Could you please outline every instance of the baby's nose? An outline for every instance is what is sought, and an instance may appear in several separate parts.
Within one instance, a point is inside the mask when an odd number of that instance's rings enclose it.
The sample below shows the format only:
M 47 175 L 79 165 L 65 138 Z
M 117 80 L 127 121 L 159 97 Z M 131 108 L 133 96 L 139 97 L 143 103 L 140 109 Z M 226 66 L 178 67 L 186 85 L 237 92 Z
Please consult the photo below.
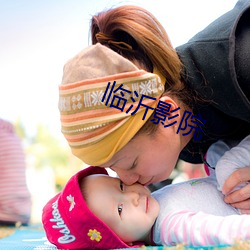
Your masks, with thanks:
M 135 206 L 138 206 L 139 202 L 140 195 L 136 192 L 132 191 L 130 192 L 128 192 L 126 193 L 127 197 L 131 203 Z

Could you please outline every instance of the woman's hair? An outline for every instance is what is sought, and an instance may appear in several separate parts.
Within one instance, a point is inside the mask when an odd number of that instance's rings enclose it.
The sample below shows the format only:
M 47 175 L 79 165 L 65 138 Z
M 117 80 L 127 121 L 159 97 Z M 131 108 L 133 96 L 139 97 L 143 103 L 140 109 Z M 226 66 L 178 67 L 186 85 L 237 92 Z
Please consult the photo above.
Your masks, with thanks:
M 100 43 L 108 47 L 121 55 L 131 61 L 142 65 L 145 70 L 146 70 L 152 73 L 155 67 L 166 79 L 165 88 L 165 93 L 177 97 L 177 99 L 185 105 L 191 106 L 192 98 L 188 88 L 181 81 L 181 74 L 182 64 L 175 50 L 172 45 L 164 28 L 159 22 L 151 13 L 144 9 L 136 6 L 127 6 L 121 6 L 116 8 L 101 12 L 91 18 L 91 35 L 93 44 Z M 150 134 L 158 127 L 150 121 L 150 118 L 141 130 Z

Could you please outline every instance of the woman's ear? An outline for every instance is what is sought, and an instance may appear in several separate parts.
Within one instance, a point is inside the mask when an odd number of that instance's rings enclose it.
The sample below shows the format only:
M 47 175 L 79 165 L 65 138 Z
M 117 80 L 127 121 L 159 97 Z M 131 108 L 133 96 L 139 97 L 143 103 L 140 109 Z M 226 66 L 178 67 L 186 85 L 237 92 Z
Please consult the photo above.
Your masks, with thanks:
M 176 102 L 171 97 L 167 96 L 162 96 L 159 101 L 160 103 L 161 101 L 160 105 L 158 102 L 158 107 L 161 106 L 161 108 L 164 108 L 167 115 L 166 114 L 166 119 L 164 125 L 164 127 L 168 127 L 173 126 L 175 129 L 178 124 L 179 127 L 180 121 L 180 114 L 181 116 L 180 108 Z M 157 109 L 156 107 L 156 111 L 157 113 Z
M 170 110 L 171 111 L 172 111 L 178 108 L 179 106 L 177 104 L 171 97 L 167 96 L 162 96 L 159 101 L 164 102 L 167 104 L 171 105 Z

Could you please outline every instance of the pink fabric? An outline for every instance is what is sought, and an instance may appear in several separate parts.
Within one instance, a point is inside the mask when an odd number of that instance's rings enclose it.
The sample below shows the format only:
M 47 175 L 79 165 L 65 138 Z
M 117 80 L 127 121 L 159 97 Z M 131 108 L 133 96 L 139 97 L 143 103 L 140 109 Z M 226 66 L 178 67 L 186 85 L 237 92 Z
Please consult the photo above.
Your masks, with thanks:
M 210 174 L 209 168 L 207 164 L 206 163 L 205 161 L 204 165 L 204 169 L 206 174 L 209 176 Z M 204 157 L 204 158 L 206 162 L 207 156 L 207 152 Z
M 5 222 L 17 222 L 28 223 L 30 219 L 31 207 L 31 198 L 26 183 L 26 177 L 25 170 L 26 172 L 25 156 L 22 147 L 20 139 L 16 134 L 12 124 L 7 121 L 0 119 L 0 221 Z
M 184 211 L 173 211 L 167 215 L 161 228 L 161 240 L 164 245 L 171 245 L 184 243 L 188 245 L 197 246 L 215 245 L 224 244 L 233 244 L 235 240 L 239 239 L 244 240 L 250 240 L 250 215 L 232 215 L 224 217 L 222 216 L 217 216 L 201 212 L 197 212 L 199 213 L 182 210 Z

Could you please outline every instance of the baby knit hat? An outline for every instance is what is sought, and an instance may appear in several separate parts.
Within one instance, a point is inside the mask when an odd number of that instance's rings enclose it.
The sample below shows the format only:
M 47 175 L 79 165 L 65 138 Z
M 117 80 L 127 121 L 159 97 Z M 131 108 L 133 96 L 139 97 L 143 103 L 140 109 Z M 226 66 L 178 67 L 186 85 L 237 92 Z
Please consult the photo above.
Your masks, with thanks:
M 137 247 L 139 246 L 130 246 L 125 243 L 104 223 L 96 216 L 91 211 L 88 207 L 80 188 L 80 181 L 87 176 L 97 174 L 101 174 L 108 175 L 107 171 L 103 168 L 91 166 L 80 171 L 71 177 L 65 186 L 63 190 L 50 200 L 43 209 L 42 220 L 47 237 L 49 241 L 60 249 L 107 249 L 128 248 Z
M 152 73 L 141 70 L 133 63 L 112 50 L 105 46 L 98 43 L 86 48 L 66 63 L 63 75 L 62 83 L 59 87 L 59 106 L 61 122 L 61 129 L 71 148 L 73 154 L 89 165 L 100 165 L 111 159 L 113 155 L 128 143 L 146 122 L 152 114 L 157 105 L 158 101 L 164 90 L 165 79 L 157 74 Z

